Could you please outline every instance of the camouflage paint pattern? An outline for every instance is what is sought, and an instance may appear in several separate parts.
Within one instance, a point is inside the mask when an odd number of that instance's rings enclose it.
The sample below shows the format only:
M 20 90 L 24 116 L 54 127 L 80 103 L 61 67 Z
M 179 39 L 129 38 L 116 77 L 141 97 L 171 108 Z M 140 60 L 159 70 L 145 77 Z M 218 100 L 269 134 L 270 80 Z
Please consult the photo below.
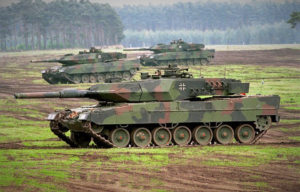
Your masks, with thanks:
M 133 77 L 136 71 L 139 70 L 139 65 L 140 65 L 138 60 L 126 60 L 127 55 L 122 53 L 114 52 L 103 52 L 99 49 L 92 47 L 89 52 L 82 52 L 82 51 L 75 55 L 71 54 L 67 54 L 63 57 L 59 59 L 32 61 L 30 62 L 58 62 L 64 65 L 60 66 L 56 66 L 42 71 L 42 76 L 44 80 L 51 84 L 55 84 L 59 83 L 63 84 L 68 83 L 89 83 L 104 82 L 107 80 L 116 79 L 121 80 L 123 79 L 128 80 Z M 103 75 L 100 78 L 99 75 Z
M 179 41 L 174 41 L 169 44 L 171 45 L 160 44 L 147 48 L 137 48 L 139 49 L 132 48 L 128 48 L 123 51 L 153 51 L 155 54 L 137 56 L 140 60 L 142 65 L 146 66 L 155 65 L 163 66 L 176 64 L 177 65 L 205 65 L 210 62 L 213 57 L 214 59 L 215 49 L 204 49 L 205 46 L 202 44 L 189 44 L 181 40 L 177 40 Z
M 194 138 L 198 138 L 197 142 L 201 142 L 201 138 L 211 137 L 208 141 L 210 142 L 212 137 L 222 144 L 227 144 L 234 137 L 242 142 L 249 143 L 259 138 L 270 128 L 272 122 L 278 122 L 280 118 L 278 112 L 281 98 L 277 95 L 261 96 L 263 95 L 247 96 L 244 94 L 249 92 L 249 83 L 243 83 L 239 80 L 222 78 L 159 78 L 155 78 L 132 82 L 127 82 L 96 84 L 87 90 L 65 89 L 59 92 L 31 93 L 17 93 L 13 96 L 18 99 L 39 98 L 78 98 L 82 97 L 94 99 L 99 101 L 99 105 L 56 111 L 48 115 L 47 120 L 51 121 L 52 125 L 51 130 L 55 132 L 57 129 L 54 125 L 60 125 L 57 127 L 63 131 L 70 130 L 74 137 L 74 133 L 78 133 L 74 143 L 69 139 L 56 132 L 65 141 L 74 145 L 78 142 L 83 141 L 87 133 L 99 143 L 99 147 L 104 145 L 111 146 L 126 147 L 122 145 L 124 137 L 128 139 L 125 143 L 130 140 L 129 134 L 140 133 L 132 141 L 137 145 L 142 144 L 145 138 L 152 134 L 156 133 L 157 128 L 161 127 L 163 133 L 167 133 L 170 128 L 173 134 L 167 138 L 173 137 L 175 144 L 180 144 L 181 137 L 187 139 L 187 135 Z M 194 130 L 201 125 L 208 132 L 198 132 Z M 104 136 L 109 138 L 109 142 L 105 141 Z M 210 134 L 214 130 L 214 136 Z M 157 138 L 161 135 L 153 135 Z M 154 140 L 153 143 L 161 143 Z M 87 121 L 91 127 L 87 126 Z M 81 145 L 85 145 L 84 141 Z

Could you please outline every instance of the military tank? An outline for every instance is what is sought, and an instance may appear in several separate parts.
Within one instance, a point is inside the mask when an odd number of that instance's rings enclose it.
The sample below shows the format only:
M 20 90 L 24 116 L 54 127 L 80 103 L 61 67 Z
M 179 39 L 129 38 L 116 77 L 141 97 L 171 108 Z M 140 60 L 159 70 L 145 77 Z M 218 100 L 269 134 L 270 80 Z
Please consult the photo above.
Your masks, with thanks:
M 127 147 L 137 147 L 177 145 L 181 146 L 188 145 L 205 145 L 218 143 L 225 145 L 233 142 L 234 137 L 237 142 L 247 144 L 253 144 L 259 139 L 270 129 L 272 122 L 277 122 L 281 119 L 278 113 L 281 98 L 277 95 L 246 95 L 249 90 L 249 83 L 244 83 L 239 80 L 227 78 L 191 78 L 184 69 L 175 75 L 170 73 L 164 77 L 160 74 L 146 75 L 139 81 L 134 81 L 98 84 L 91 86 L 88 90 L 66 89 L 59 92 L 45 92 L 17 93 L 13 95 L 17 99 L 44 98 L 89 98 L 98 101 L 95 105 L 63 110 L 56 110 L 48 115 L 47 119 L 50 123 L 50 128 L 52 132 L 72 147 L 88 147 L 92 140 L 100 148 Z M 70 130 L 70 137 L 64 134 Z
M 31 62 L 35 63 L 42 62 L 57 62 L 62 64 L 62 66 L 55 66 L 51 68 L 41 71 L 43 79 L 50 84 L 55 84 L 59 83 L 64 84 L 69 83 L 73 84 L 84 83 L 94 83 L 111 82 L 131 79 L 139 68 L 139 60 L 126 60 L 127 55 L 117 52 L 102 52 L 102 50 L 91 46 L 89 53 L 88 51 L 80 51 L 79 54 L 67 54 L 59 59 L 41 60 L 32 60 Z
M 147 48 L 127 48 L 122 50 L 127 51 L 153 51 L 155 54 L 146 55 L 146 54 L 138 56 L 138 59 L 140 59 L 140 63 L 144 66 L 156 66 L 179 65 L 205 65 L 209 63 L 214 57 L 215 51 L 214 49 L 205 49 L 205 44 L 191 44 L 187 43 L 180 39 L 172 41 L 169 45 L 161 44 L 157 44 L 156 46 L 152 46 Z

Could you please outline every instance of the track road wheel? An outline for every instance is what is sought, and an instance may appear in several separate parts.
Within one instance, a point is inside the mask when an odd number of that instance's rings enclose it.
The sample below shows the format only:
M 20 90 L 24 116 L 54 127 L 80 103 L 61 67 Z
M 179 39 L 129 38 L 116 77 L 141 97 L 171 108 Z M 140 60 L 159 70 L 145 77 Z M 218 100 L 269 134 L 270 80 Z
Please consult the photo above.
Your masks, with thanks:
M 184 126 L 180 126 L 176 128 L 172 131 L 173 141 L 174 143 L 178 145 L 186 145 L 190 142 L 191 138 L 191 132 L 188 127 Z
M 77 143 L 80 147 L 84 148 L 89 146 L 89 144 L 91 141 L 91 137 L 86 134 L 81 132 L 82 133 L 79 133 L 71 132 L 71 140 L 72 140 Z
M 188 59 L 190 60 L 187 60 L 187 65 L 193 65 L 194 64 L 192 59 Z
M 97 79 L 95 75 L 90 75 L 89 78 L 91 83 L 96 83 L 97 81 Z
M 122 74 L 123 78 L 123 79 L 128 80 L 129 80 L 131 76 L 129 72 L 123 72 L 123 76 Z
M 158 146 L 165 146 L 169 144 L 171 142 L 172 136 L 171 131 L 166 128 L 162 127 L 158 127 L 152 130 L 153 143 Z
M 131 141 L 134 146 L 141 147 L 145 147 L 149 145 L 151 141 L 152 137 L 150 131 L 148 129 L 144 128 L 138 128 L 134 130 L 131 133 Z
M 117 78 L 122 78 L 123 77 L 121 73 L 120 72 L 116 72 L 114 76 Z
M 122 128 L 117 128 L 119 129 L 114 129 L 110 131 L 109 136 L 109 141 L 115 145 L 120 148 L 126 147 L 129 144 L 130 140 L 130 135 L 128 131 L 126 129 Z
M 73 78 L 73 80 L 76 84 L 81 83 L 81 76 L 79 75 L 74 75 Z
M 201 64 L 200 59 L 195 59 L 194 61 L 194 65 L 200 65 Z
M 87 74 L 83 75 L 82 76 L 82 82 L 85 83 L 89 83 L 89 79 L 90 81 L 89 76 L 90 75 L 85 75 Z
M 244 124 L 239 126 L 235 129 L 235 139 L 240 142 L 246 144 L 251 143 L 253 140 L 255 136 L 255 132 L 254 128 L 250 125 L 248 124 Z
M 209 144 L 212 140 L 213 136 L 212 130 L 209 127 L 205 126 L 199 126 L 195 128 L 194 128 L 192 133 L 193 141 L 201 145 L 205 145 Z
M 212 57 L 207 57 L 207 61 L 210 62 L 212 59 Z
M 105 78 L 107 79 L 111 79 L 113 76 L 113 74 L 111 73 L 107 73 Z
M 200 60 L 201 64 L 202 65 L 206 65 L 208 63 L 207 59 L 202 59 Z
M 228 125 L 223 125 L 219 127 L 214 130 L 214 138 L 218 143 L 223 144 L 223 145 L 228 144 L 233 140 L 234 134 L 233 129 Z
M 105 76 L 103 75 L 99 75 L 98 74 L 97 79 L 99 83 L 104 83 L 105 81 Z

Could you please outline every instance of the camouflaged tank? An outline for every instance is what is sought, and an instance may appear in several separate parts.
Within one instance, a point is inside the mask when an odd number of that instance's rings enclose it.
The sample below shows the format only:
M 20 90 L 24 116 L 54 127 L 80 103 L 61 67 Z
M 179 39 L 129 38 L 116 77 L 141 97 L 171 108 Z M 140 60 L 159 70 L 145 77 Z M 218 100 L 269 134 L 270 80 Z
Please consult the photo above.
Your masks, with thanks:
M 137 147 L 177 145 L 205 145 L 218 143 L 223 145 L 232 143 L 234 138 L 238 143 L 253 144 L 270 129 L 272 122 L 278 122 L 280 118 L 278 112 L 281 98 L 277 95 L 245 95 L 249 90 L 249 83 L 244 83 L 239 80 L 223 78 L 193 78 L 184 70 L 171 74 L 166 68 L 167 74 L 144 75 L 141 81 L 96 84 L 86 90 L 66 89 L 59 92 L 23 93 L 13 94 L 16 99 L 41 98 L 90 98 L 98 101 L 97 105 L 81 107 L 74 109 L 56 110 L 48 115 L 47 119 L 50 123 L 50 127 L 52 132 L 72 147 L 88 147 L 92 141 L 99 147 L 109 148 L 116 147 Z M 69 131 L 71 132 L 70 137 L 64 134 Z
M 182 65 L 205 65 L 209 63 L 214 56 L 216 50 L 212 49 L 204 49 L 205 45 L 203 44 L 190 44 L 183 41 L 180 38 L 179 40 L 170 42 L 170 45 L 160 44 L 147 48 L 128 48 L 123 51 L 153 51 L 155 54 L 137 56 L 139 60 L 140 58 L 140 63 L 144 66 L 151 66 Z
M 57 66 L 41 71 L 43 79 L 50 84 L 54 84 L 61 83 L 61 84 L 72 83 L 76 84 L 79 83 L 97 83 L 118 81 L 131 79 L 139 68 L 139 60 L 126 60 L 127 55 L 117 52 L 104 52 L 100 49 L 96 49 L 95 47 L 91 47 L 90 52 L 84 51 L 80 51 L 79 54 L 67 54 L 59 59 L 43 60 L 30 61 L 34 63 L 41 62 L 57 62 L 62 64 L 62 66 Z

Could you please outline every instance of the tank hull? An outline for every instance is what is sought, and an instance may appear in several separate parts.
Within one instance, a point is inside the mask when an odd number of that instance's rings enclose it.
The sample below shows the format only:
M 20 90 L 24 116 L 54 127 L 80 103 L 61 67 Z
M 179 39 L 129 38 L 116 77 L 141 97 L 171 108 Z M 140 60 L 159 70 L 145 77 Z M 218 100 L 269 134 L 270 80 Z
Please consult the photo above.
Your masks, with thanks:
M 147 66 L 157 66 L 178 65 L 205 65 L 209 63 L 214 57 L 215 51 L 214 49 L 207 49 L 205 50 L 190 51 L 172 52 L 166 52 L 157 54 L 145 55 L 141 56 L 140 59 L 142 65 Z
M 137 70 L 139 70 L 140 65 L 138 60 L 117 60 L 119 61 L 101 62 L 93 63 L 68 66 L 55 67 L 50 69 L 44 70 L 42 72 L 42 78 L 50 84 L 55 84 L 59 83 L 64 84 L 69 83 L 73 84 L 82 83 L 87 83 L 108 82 L 116 79 L 123 80 L 121 79 L 127 80 L 131 79 L 135 74 Z
M 278 112 L 280 100 L 280 96 L 274 95 L 272 96 L 247 96 L 236 98 L 213 98 L 203 101 L 183 101 L 161 102 L 133 103 L 121 103 L 111 106 L 80 108 L 66 111 L 54 112 L 48 116 L 48 120 L 52 122 L 56 122 L 66 129 L 79 135 L 86 135 L 89 126 L 91 132 L 91 136 L 96 140 L 101 138 L 111 144 L 109 147 L 125 147 L 132 143 L 139 147 L 140 141 L 134 140 L 134 137 L 129 137 L 126 145 L 119 145 L 118 141 L 110 137 L 117 131 L 125 132 L 134 136 L 137 130 L 142 134 L 152 138 L 159 137 L 157 131 L 165 131 L 166 135 L 170 131 L 169 137 L 173 139 L 173 144 L 178 145 L 185 145 L 192 141 L 201 144 L 201 138 L 211 137 L 203 144 L 209 144 L 216 140 L 222 144 L 229 144 L 235 136 L 242 141 L 253 142 L 260 134 L 264 134 L 270 127 L 272 122 L 279 122 L 279 117 Z M 154 145 L 167 145 L 163 142 L 160 144 L 160 140 L 150 140 L 148 146 L 151 141 Z M 202 136 L 197 136 L 198 129 L 206 129 Z M 188 143 L 181 143 L 181 139 L 189 137 Z M 245 134 L 243 137 L 239 138 L 239 134 Z M 104 144 L 100 141 L 99 148 Z M 126 135 L 120 133 L 124 139 Z M 182 138 L 178 135 L 182 134 Z M 250 134 L 251 138 L 248 138 Z

